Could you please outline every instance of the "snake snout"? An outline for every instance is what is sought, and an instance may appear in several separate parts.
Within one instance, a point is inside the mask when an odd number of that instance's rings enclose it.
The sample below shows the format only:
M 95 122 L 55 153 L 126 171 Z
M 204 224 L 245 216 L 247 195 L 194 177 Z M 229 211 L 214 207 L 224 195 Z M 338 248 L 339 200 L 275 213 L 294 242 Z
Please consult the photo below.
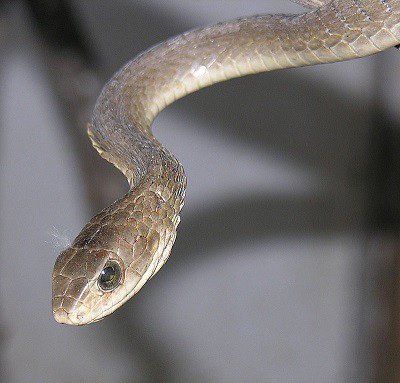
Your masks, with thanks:
M 59 323 L 73 325 L 81 325 L 89 323 L 92 319 L 90 308 L 86 306 L 81 302 L 75 299 L 65 295 L 60 296 L 53 296 L 52 303 L 52 309 L 55 320 Z
M 73 313 L 68 313 L 64 308 L 60 307 L 54 311 L 53 312 L 54 317 L 57 322 L 62 324 L 75 325 L 82 325 L 87 323 L 87 321 L 85 321 L 86 313 L 82 311 L 72 312 Z

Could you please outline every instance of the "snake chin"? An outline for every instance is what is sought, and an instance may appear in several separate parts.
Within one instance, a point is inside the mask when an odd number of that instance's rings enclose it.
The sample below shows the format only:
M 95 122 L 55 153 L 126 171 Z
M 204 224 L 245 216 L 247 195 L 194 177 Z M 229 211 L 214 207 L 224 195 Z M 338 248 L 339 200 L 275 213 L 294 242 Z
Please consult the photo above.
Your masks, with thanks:
M 87 318 L 87 313 L 80 311 L 69 313 L 62 308 L 57 308 L 53 313 L 54 317 L 57 322 L 61 324 L 76 325 L 81 325 L 89 323 L 90 322 L 85 321 L 86 316 Z

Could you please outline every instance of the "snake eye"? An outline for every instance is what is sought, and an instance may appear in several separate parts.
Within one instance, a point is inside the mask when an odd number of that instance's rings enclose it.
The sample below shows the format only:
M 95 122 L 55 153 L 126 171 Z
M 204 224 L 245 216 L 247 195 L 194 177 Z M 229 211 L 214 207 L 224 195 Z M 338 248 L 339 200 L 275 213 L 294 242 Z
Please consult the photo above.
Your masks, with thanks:
M 101 290 L 108 292 L 116 288 L 120 284 L 122 274 L 120 265 L 115 261 L 108 261 L 105 266 L 101 272 L 98 280 L 98 284 Z

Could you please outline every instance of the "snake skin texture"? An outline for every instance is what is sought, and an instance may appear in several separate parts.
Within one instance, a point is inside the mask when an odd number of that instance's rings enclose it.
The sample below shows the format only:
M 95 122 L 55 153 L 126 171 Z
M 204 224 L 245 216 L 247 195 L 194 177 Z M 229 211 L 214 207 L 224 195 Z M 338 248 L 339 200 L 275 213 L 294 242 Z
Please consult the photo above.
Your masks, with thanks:
M 304 14 L 296 15 L 269 15 L 244 18 L 188 32 L 156 45 L 126 64 L 104 87 L 97 101 L 88 132 L 94 146 L 101 156 L 112 163 L 126 175 L 130 186 L 129 192 L 97 215 L 86 225 L 70 247 L 60 254 L 54 266 L 52 307 L 55 319 L 60 323 L 82 325 L 98 321 L 114 311 L 134 295 L 162 266 L 168 258 L 176 236 L 176 230 L 185 195 L 186 178 L 181 164 L 151 133 L 151 124 L 156 115 L 175 100 L 214 83 L 250 74 L 278 69 L 340 61 L 370 55 L 398 45 L 400 40 L 400 0 L 333 0 Z M 300 0 L 304 4 L 320 4 L 317 0 Z

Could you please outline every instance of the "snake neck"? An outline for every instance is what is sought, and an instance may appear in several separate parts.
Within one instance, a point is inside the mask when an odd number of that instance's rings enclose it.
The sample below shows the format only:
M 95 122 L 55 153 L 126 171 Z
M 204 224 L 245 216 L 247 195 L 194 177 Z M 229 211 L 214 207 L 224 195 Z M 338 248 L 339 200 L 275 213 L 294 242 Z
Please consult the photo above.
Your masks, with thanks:
M 179 222 L 179 214 L 183 206 L 186 190 L 186 176 L 183 167 L 177 159 L 163 147 L 156 146 L 151 158 L 147 171 L 138 185 L 133 184 L 130 193 L 135 194 L 146 192 L 154 193 L 161 203 L 167 204 L 173 211 L 175 216 L 174 220 L 175 228 Z M 135 178 L 131 182 L 135 183 Z
M 141 152 L 141 156 L 132 160 L 137 164 L 137 168 L 128 168 L 125 174 L 127 177 L 130 185 L 130 189 L 125 198 L 137 205 L 137 201 L 145 195 L 153 195 L 158 202 L 156 210 L 162 205 L 166 206 L 175 229 L 180 221 L 179 214 L 183 206 L 186 192 L 186 176 L 183 168 L 179 161 L 168 151 L 162 146 L 153 142 L 156 139 L 150 140 L 143 140 L 143 136 L 141 141 L 146 142 L 145 146 L 140 148 Z

